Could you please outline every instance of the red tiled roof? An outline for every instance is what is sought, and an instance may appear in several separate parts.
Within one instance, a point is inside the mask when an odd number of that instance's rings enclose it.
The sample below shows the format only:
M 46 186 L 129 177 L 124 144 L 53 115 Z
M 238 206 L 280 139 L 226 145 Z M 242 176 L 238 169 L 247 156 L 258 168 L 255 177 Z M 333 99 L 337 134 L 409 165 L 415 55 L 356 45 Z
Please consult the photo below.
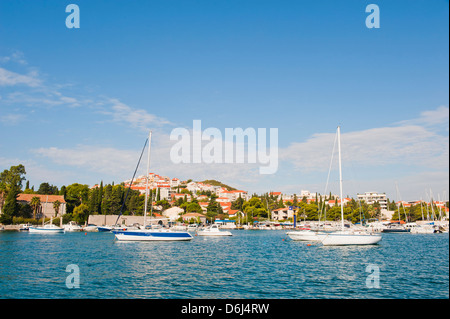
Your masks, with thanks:
M 61 203 L 66 203 L 64 199 L 64 196 L 60 195 L 50 195 L 30 194 L 26 194 L 22 193 L 17 197 L 17 201 L 25 201 L 30 202 L 33 197 L 39 197 L 41 202 L 41 204 L 47 202 L 53 202 L 58 201 Z

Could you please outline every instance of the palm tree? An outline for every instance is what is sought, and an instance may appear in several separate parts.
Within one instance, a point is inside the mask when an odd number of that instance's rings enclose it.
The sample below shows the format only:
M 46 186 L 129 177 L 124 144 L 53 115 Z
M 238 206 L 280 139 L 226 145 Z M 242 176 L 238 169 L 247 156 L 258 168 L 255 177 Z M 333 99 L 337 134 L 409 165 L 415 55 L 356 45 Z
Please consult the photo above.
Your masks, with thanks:
M 55 217 L 57 217 L 59 211 L 60 205 L 61 207 L 61 202 L 57 200 L 53 203 L 53 208 L 55 211 Z
M 30 204 L 33 208 L 33 216 L 35 220 L 36 218 L 36 213 L 41 204 L 40 198 L 36 196 L 35 196 L 31 198 Z

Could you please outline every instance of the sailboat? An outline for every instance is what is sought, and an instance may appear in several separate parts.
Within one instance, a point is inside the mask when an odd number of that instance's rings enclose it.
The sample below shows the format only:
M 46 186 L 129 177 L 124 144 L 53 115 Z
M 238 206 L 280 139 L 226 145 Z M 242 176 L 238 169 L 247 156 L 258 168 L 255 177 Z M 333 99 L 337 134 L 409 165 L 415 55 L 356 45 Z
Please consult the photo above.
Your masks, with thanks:
M 370 233 L 363 231 L 359 231 L 345 230 L 344 224 L 343 201 L 342 171 L 341 156 L 340 133 L 340 127 L 338 126 L 337 130 L 338 146 L 339 164 L 340 186 L 340 194 L 341 202 L 340 200 L 341 212 L 341 230 L 336 232 L 330 233 L 323 237 L 322 242 L 323 246 L 353 245 L 371 245 L 376 244 L 382 239 L 381 235 L 377 234 Z
M 41 226 L 30 226 L 28 229 L 30 233 L 48 233 L 46 234 L 55 233 L 62 233 L 64 232 L 64 228 L 60 227 L 57 226 L 52 223 L 52 216 L 49 224 L 45 224 Z
M 144 218 L 144 224 L 142 228 L 138 229 L 114 229 L 111 231 L 115 234 L 115 238 L 120 241 L 187 241 L 193 239 L 193 237 L 189 232 L 185 231 L 175 231 L 171 229 L 166 229 L 161 227 L 146 229 L 146 221 L 148 198 L 148 192 L 149 194 L 148 185 L 149 174 L 151 143 L 151 138 L 152 132 L 150 131 L 148 139 L 144 146 L 144 150 L 148 140 L 148 157 L 147 162 L 146 185 L 145 195 Z M 130 185 L 131 188 L 132 181 Z
M 321 231 L 317 228 L 315 230 L 308 228 L 302 228 L 302 229 L 290 231 L 285 234 L 290 238 L 295 241 L 310 241 L 321 242 L 325 237 L 328 233 Z M 320 216 L 323 208 L 325 212 L 324 221 L 326 221 L 326 210 L 324 204 L 322 208 L 319 212 L 319 222 L 320 220 Z M 294 229 L 296 224 L 296 218 L 299 210 L 297 209 L 296 213 L 294 213 Z M 333 160 L 333 156 L 335 148 L 334 144 L 330 164 L 330 171 L 331 169 L 331 165 Z M 328 176 L 326 185 L 328 186 L 329 174 L 328 172 Z M 336 145 L 336 138 L 334 143 Z M 326 194 L 326 188 L 324 192 Z
M 303 228 L 303 229 L 291 231 L 287 232 L 286 235 L 291 239 L 295 241 L 321 241 L 326 235 L 326 233 L 317 231 L 318 230 L 313 230 L 309 228 Z M 296 213 L 294 216 L 294 226 L 295 228 L 295 223 Z
M 65 228 L 59 227 L 53 224 L 53 217 L 50 218 L 50 222 L 49 224 L 45 224 L 45 216 L 43 212 L 43 219 L 42 226 L 30 226 L 28 229 L 30 233 L 63 233 Z M 48 196 L 47 194 L 46 204 L 47 206 L 48 200 Z

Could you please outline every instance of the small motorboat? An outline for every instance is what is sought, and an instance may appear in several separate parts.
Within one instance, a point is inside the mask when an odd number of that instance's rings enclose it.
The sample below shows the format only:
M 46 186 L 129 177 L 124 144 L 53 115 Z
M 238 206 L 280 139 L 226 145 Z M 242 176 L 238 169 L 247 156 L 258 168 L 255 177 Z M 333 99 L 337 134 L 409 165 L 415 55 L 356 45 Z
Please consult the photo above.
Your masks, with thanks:
M 70 221 L 69 223 L 63 226 L 65 232 L 77 231 L 81 231 L 82 229 L 82 227 L 75 222 L 74 221 Z
M 212 224 L 214 225 L 209 226 L 204 229 L 197 231 L 197 235 L 200 236 L 232 236 L 232 234 L 230 231 L 226 231 L 220 230 L 217 224 Z
M 98 226 L 93 224 L 88 224 L 87 226 L 83 227 L 83 231 L 90 232 L 94 232 L 98 231 Z
M 30 226 L 32 226 L 32 224 L 21 224 L 19 227 L 19 231 L 28 231 Z

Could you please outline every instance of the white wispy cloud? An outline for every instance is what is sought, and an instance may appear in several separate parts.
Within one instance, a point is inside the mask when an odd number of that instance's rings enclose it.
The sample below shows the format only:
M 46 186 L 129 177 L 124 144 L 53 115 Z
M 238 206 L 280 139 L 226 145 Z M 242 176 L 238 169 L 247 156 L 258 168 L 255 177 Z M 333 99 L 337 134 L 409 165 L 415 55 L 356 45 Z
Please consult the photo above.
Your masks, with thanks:
M 13 113 L 10 113 L 6 114 L 0 114 L 0 122 L 7 125 L 15 125 L 22 121 L 24 119 L 24 115 L 22 114 Z
M 33 154 L 50 159 L 53 162 L 59 165 L 71 167 L 77 167 L 90 172 L 94 172 L 104 174 L 108 176 L 114 175 L 119 176 L 123 176 L 124 172 L 130 172 L 136 163 L 139 155 L 136 150 L 122 150 L 113 148 L 93 146 L 91 145 L 79 145 L 73 148 L 61 148 L 57 147 L 39 148 L 31 150 Z
M 17 50 L 6 56 L 0 56 L 0 63 L 7 63 L 12 62 L 17 63 L 21 65 L 27 65 L 28 63 L 25 58 L 23 52 Z
M 131 107 L 128 105 L 115 98 L 108 98 L 105 102 L 100 112 L 105 115 L 109 116 L 112 121 L 118 123 L 130 125 L 131 127 L 136 128 L 140 130 L 148 132 L 151 128 L 156 127 L 172 124 L 167 120 L 150 113 L 146 110 L 141 108 L 141 109 Z
M 7 70 L 7 69 L 0 67 L 0 86 L 9 86 L 24 85 L 30 87 L 37 87 L 41 85 L 42 81 L 38 78 L 38 74 L 36 71 L 32 71 L 27 74 L 21 74 Z
M 405 121 L 396 126 L 375 128 L 359 131 L 346 132 L 346 128 L 341 128 L 342 162 L 374 167 L 397 164 L 412 166 L 427 166 L 436 169 L 448 168 L 448 152 L 449 140 L 448 136 L 438 134 L 427 124 L 448 122 L 448 108 L 439 108 L 435 110 L 422 113 L 421 118 Z M 328 169 L 331 157 L 335 137 L 335 133 L 319 133 L 312 136 L 303 142 L 293 143 L 286 148 L 280 150 L 280 161 L 286 161 L 291 163 L 297 168 L 304 171 L 323 171 Z
M 405 120 L 398 123 L 400 125 L 421 125 L 429 127 L 430 126 L 438 126 L 442 128 L 446 128 L 448 131 L 449 115 L 449 106 L 439 106 L 438 108 L 421 112 L 420 117 L 416 119 Z

